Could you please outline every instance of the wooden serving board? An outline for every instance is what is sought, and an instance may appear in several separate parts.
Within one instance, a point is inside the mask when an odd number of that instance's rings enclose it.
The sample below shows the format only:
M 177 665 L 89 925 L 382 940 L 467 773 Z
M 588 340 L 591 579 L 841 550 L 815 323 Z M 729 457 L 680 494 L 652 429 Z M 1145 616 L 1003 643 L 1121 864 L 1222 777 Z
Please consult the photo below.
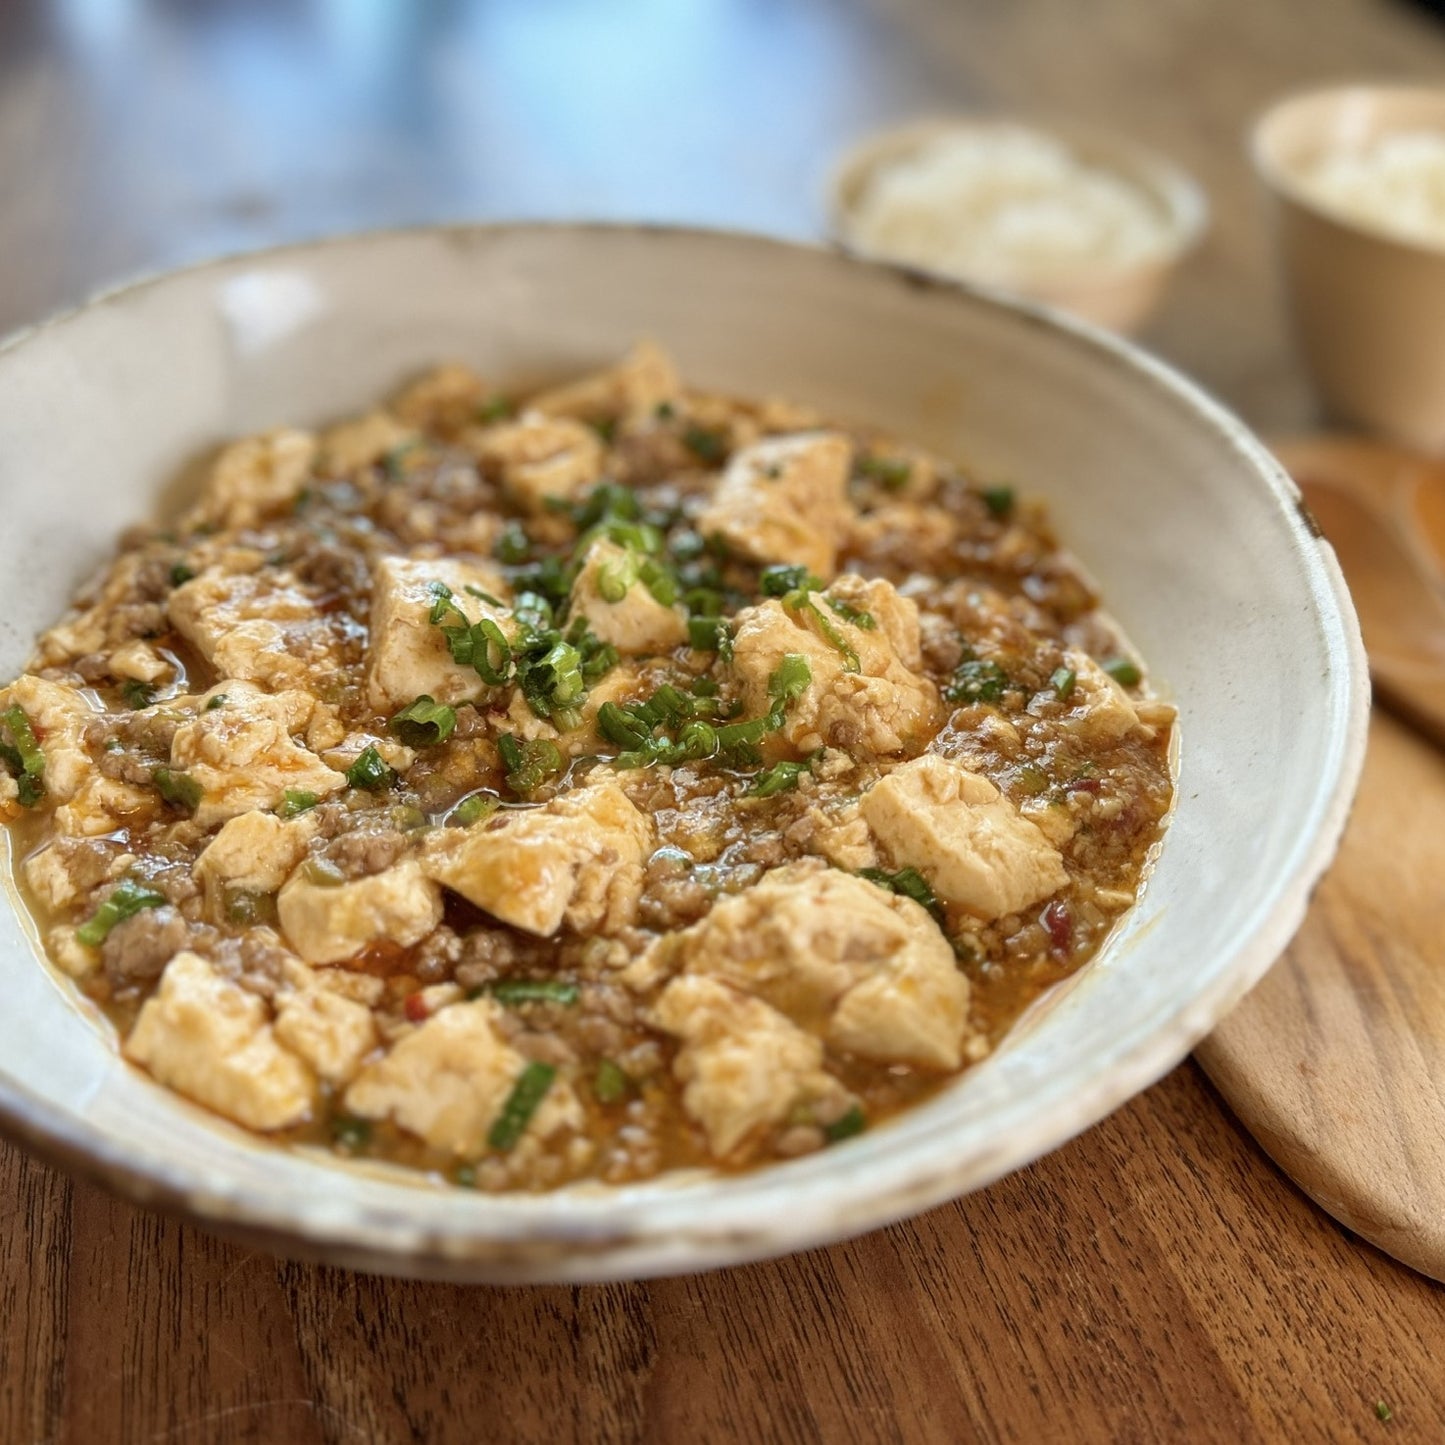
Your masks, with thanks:
M 1445 469 L 1372 444 L 1329 441 L 1278 446 L 1337 550 L 1359 607 L 1378 697 L 1360 793 L 1336 863 L 1319 888 L 1306 922 L 1281 961 L 1199 1049 L 1196 1056 L 1243 1123 L 1285 1172 L 1336 1219 L 1403 1262 L 1436 1279 L 1445 1279 L 1445 753 L 1436 743 L 1445 737 L 1445 608 L 1433 560 L 1445 539 L 1429 527 L 1445 510 L 1427 511 L 1445 496 Z M 1385 704 L 1411 719 L 1410 725 L 1383 709 Z

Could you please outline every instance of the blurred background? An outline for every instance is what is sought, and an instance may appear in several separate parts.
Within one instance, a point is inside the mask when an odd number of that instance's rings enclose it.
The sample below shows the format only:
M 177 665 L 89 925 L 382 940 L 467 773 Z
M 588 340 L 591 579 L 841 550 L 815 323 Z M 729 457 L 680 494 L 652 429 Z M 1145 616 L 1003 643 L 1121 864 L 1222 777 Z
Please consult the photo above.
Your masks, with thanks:
M 40 317 L 107 282 L 225 252 L 351 229 L 439 221 L 525 217 L 596 217 L 679 221 L 818 237 L 825 177 L 841 149 L 871 129 L 922 114 L 977 109 L 1096 122 L 1142 138 L 1189 169 L 1214 200 L 1212 231 L 1143 338 L 1221 392 L 1250 418 L 1278 424 L 1307 411 L 1303 389 L 1274 353 L 1246 326 L 1242 343 L 1216 300 L 1226 287 L 1241 309 L 1273 305 L 1265 233 L 1242 142 L 1250 119 L 1285 88 L 1352 75 L 1437 78 L 1445 65 L 1445 26 L 1402 0 L 785 0 L 3 0 L 0 16 L 0 330 Z

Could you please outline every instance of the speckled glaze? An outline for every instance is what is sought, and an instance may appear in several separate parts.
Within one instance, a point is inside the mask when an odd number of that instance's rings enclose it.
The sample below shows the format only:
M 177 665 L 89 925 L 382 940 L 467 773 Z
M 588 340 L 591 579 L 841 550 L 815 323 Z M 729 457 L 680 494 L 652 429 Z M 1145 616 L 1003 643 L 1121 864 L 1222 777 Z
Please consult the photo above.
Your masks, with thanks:
M 988 1183 L 1084 1129 L 1173 1066 L 1273 961 L 1294 931 L 1341 832 L 1363 754 L 1368 689 L 1356 624 L 1331 551 L 1312 531 L 1293 485 L 1241 425 L 1177 375 L 1120 342 L 1042 311 L 841 255 L 739 235 L 625 227 L 503 226 L 375 234 L 224 261 L 119 290 L 0 349 L 0 674 L 10 676 L 125 524 L 162 507 L 187 463 L 224 438 L 281 422 L 316 423 L 354 411 L 428 363 L 453 356 L 506 383 L 577 371 L 650 334 L 672 350 L 693 384 L 745 394 L 777 393 L 917 438 L 1044 499 L 1183 715 L 1178 807 L 1144 899 L 1103 955 L 1028 1015 L 996 1055 L 902 1119 L 824 1153 L 743 1175 L 498 1199 L 276 1149 L 189 1106 L 122 1062 L 105 1030 L 44 963 L 18 906 L 0 905 L 0 1126 L 38 1152 L 136 1198 L 290 1254 L 413 1276 L 496 1281 L 587 1280 L 683 1272 L 777 1254 L 859 1233 Z

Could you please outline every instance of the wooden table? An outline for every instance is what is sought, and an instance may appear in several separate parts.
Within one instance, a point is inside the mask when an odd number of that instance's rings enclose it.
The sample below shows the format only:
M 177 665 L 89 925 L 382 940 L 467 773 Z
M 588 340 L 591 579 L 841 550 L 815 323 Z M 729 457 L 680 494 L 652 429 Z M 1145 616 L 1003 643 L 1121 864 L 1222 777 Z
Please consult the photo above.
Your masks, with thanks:
M 1347 1236 L 1276 1171 L 1189 1063 L 1082 1138 L 982 1193 L 852 1244 L 706 1277 L 578 1289 L 460 1289 L 392 1282 L 260 1257 L 133 1208 L 0 1147 L 0 1441 L 597 1441 L 1441 1439 L 1445 1432 L 1445 1292 Z M 0 11 L 0 326 L 22 323 L 122 273 L 331 229 L 462 216 L 593 214 L 683 219 L 808 235 L 817 224 L 817 179 L 837 145 L 892 117 L 968 104 L 1072 115 L 1142 134 L 1189 165 L 1213 194 L 1216 228 L 1148 339 L 1265 430 L 1296 430 L 1310 415 L 1271 300 L 1266 240 L 1240 145 L 1249 115 L 1281 90 L 1345 74 L 1440 77 L 1445 30 L 1401 5 L 1348 0 L 959 4 L 946 0 L 786 0 L 776 5 L 566 0 L 544 5 L 226 4 L 154 7 L 8 2 Z

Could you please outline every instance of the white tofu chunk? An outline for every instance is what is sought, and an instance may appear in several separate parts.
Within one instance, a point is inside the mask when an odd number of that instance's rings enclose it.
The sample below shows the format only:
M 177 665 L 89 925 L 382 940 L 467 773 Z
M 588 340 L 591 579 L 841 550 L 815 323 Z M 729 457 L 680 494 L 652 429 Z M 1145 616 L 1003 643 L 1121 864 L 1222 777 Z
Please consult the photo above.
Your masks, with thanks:
M 643 863 L 651 848 L 652 826 L 610 775 L 598 772 L 581 787 L 560 795 L 539 808 L 504 810 L 471 827 L 439 829 L 427 837 L 422 864 L 429 876 L 503 921 L 538 936 L 552 936 L 564 922 L 577 931 L 613 932 L 632 918 L 641 891 Z
M 1072 648 L 1065 653 L 1064 664 L 1075 673 L 1075 687 L 1069 698 L 1070 708 L 1062 723 L 1089 745 L 1112 745 L 1132 734 L 1145 738 L 1152 737 L 1155 730 L 1142 722 L 1134 703 L 1122 686 L 1086 653 Z
M 318 470 L 327 476 L 340 477 L 366 466 L 380 464 L 389 453 L 418 440 L 418 431 L 387 412 L 376 411 L 330 428 L 320 438 Z
M 319 681 L 337 673 L 343 662 L 339 637 L 332 624 L 290 574 L 277 567 L 249 573 L 233 573 L 215 566 L 173 590 L 166 611 L 174 628 L 201 653 L 217 675 L 278 688 L 316 688 Z
M 600 480 L 603 450 L 600 438 L 590 427 L 567 418 L 546 416 L 530 410 L 516 420 L 466 432 L 465 439 L 484 468 L 500 475 L 503 487 L 517 504 L 535 513 L 545 513 L 549 499 L 572 500 Z
M 791 611 L 778 599 L 740 610 L 736 617 L 733 666 L 743 681 L 743 695 L 747 716 L 762 716 L 770 709 L 769 679 L 788 653 L 807 656 L 813 682 L 789 705 L 783 727 L 764 741 L 765 750 L 801 756 L 823 745 L 840 749 L 854 758 L 887 757 L 918 749 L 934 736 L 942 712 L 935 685 L 912 669 L 919 665 L 917 608 L 886 581 L 841 580 L 826 592 L 811 597 L 830 627 L 857 654 L 858 671 L 848 671 L 848 659 L 823 633 L 819 617 L 806 607 Z M 846 620 L 828 605 L 831 596 L 869 613 L 876 624 L 869 630 Z
M 277 902 L 280 926 L 292 948 L 309 964 L 339 963 L 353 958 L 371 943 L 384 938 L 405 948 L 421 941 L 441 922 L 443 909 L 440 889 L 425 875 L 416 859 L 407 859 L 375 875 L 340 884 L 313 882 L 303 864 L 281 889 Z
M 593 633 L 603 642 L 613 644 L 620 653 L 631 656 L 652 656 L 665 653 L 687 640 L 686 609 L 678 605 L 667 606 L 657 600 L 638 575 L 635 560 L 625 548 L 603 538 L 590 545 L 572 589 L 568 617 L 585 616 Z
M 389 1118 L 436 1150 L 464 1159 L 476 1159 L 485 1152 L 489 1135 L 526 1063 L 504 1040 L 499 1031 L 501 1008 L 489 999 L 447 1006 L 395 1044 L 385 1057 L 364 1069 L 345 1092 L 345 1105 L 353 1114 L 370 1119 Z M 584 1122 L 581 1107 L 569 1086 L 557 1079 L 534 1112 L 527 1126 L 528 1137 L 541 1140 L 564 1128 L 580 1129 Z
M 837 552 L 853 516 L 846 492 L 853 449 L 848 438 L 835 433 L 817 432 L 762 440 L 733 455 L 710 503 L 697 520 L 697 530 L 704 536 L 718 535 L 736 552 L 757 562 L 801 564 L 826 582 L 835 574 Z
M 230 818 L 206 846 L 193 867 L 193 877 L 212 894 L 229 887 L 260 895 L 277 892 L 307 853 L 308 842 L 317 830 L 317 820 L 310 812 L 285 820 L 270 812 L 251 811 Z
M 823 1069 L 823 1044 L 772 1007 L 709 977 L 686 976 L 673 980 L 661 994 L 650 1015 L 653 1025 L 683 1040 L 673 1071 L 683 1087 L 683 1106 L 688 1115 L 702 1127 L 714 1156 L 724 1158 L 757 1132 L 783 1122 L 797 1109 L 822 1101 L 836 1101 L 847 1091 Z
M 370 1008 L 322 986 L 286 992 L 278 997 L 274 1034 L 279 1043 L 303 1060 L 320 1079 L 335 1087 L 348 1083 L 358 1072 L 364 1059 L 378 1046 L 378 1036 Z
M 929 754 L 898 766 L 863 795 L 861 809 L 870 827 L 899 867 L 913 867 L 923 874 L 941 900 L 964 908 L 985 920 L 1012 914 L 1051 895 L 1070 882 L 1061 856 L 1036 825 L 1022 817 L 991 781 L 955 762 Z
M 929 914 L 914 901 L 890 893 L 865 880 L 808 861 L 777 869 L 753 887 L 719 902 L 701 922 L 655 947 L 688 974 L 711 976 L 761 999 L 833 1047 L 878 1061 L 949 1070 L 959 1068 L 967 1035 L 969 987 L 950 946 Z
M 222 529 L 251 528 L 270 515 L 292 504 L 311 474 L 317 450 L 316 437 L 305 431 L 283 428 L 233 443 L 222 451 L 213 464 L 201 502 L 189 521 L 207 521 Z
M 263 1000 L 218 974 L 205 959 L 190 951 L 179 953 L 166 967 L 157 992 L 146 1002 L 124 1047 L 126 1056 L 146 1069 L 162 1084 L 247 1128 L 273 1131 L 303 1122 L 312 1112 L 316 1081 L 303 1063 L 276 1040 Z
M 637 422 L 652 417 L 661 404 L 677 400 L 682 387 L 671 359 L 657 344 L 645 340 L 637 343 L 617 365 L 534 396 L 529 407 L 548 415 L 577 417 L 589 420 L 615 419 L 625 422 Z
M 390 409 L 394 415 L 409 425 L 418 428 L 454 433 L 475 420 L 492 393 L 483 379 L 463 364 L 453 362 L 444 364 L 425 373 L 407 385 L 395 398 Z
M 514 629 L 510 610 L 476 595 L 478 591 L 504 605 L 511 595 L 500 573 L 489 567 L 447 559 L 408 559 L 387 556 L 378 563 L 374 572 L 367 665 L 368 701 L 381 713 L 392 713 L 426 694 L 439 703 L 453 704 L 479 697 L 488 690 L 473 666 L 462 666 L 453 659 L 440 627 L 429 622 L 437 596 L 432 584 L 440 583 L 452 592 L 452 602 L 471 624 L 489 617 L 509 636 Z
M 309 791 L 322 798 L 347 786 L 344 774 L 330 768 L 291 736 L 305 729 L 314 705 L 309 695 L 294 690 L 271 695 L 244 681 L 225 681 L 207 693 L 198 714 L 175 730 L 171 747 L 171 768 L 188 774 L 202 790 L 202 799 L 194 817 L 204 829 L 254 809 L 270 809 L 282 801 L 285 790 Z M 223 694 L 225 703 L 212 709 L 204 704 Z

